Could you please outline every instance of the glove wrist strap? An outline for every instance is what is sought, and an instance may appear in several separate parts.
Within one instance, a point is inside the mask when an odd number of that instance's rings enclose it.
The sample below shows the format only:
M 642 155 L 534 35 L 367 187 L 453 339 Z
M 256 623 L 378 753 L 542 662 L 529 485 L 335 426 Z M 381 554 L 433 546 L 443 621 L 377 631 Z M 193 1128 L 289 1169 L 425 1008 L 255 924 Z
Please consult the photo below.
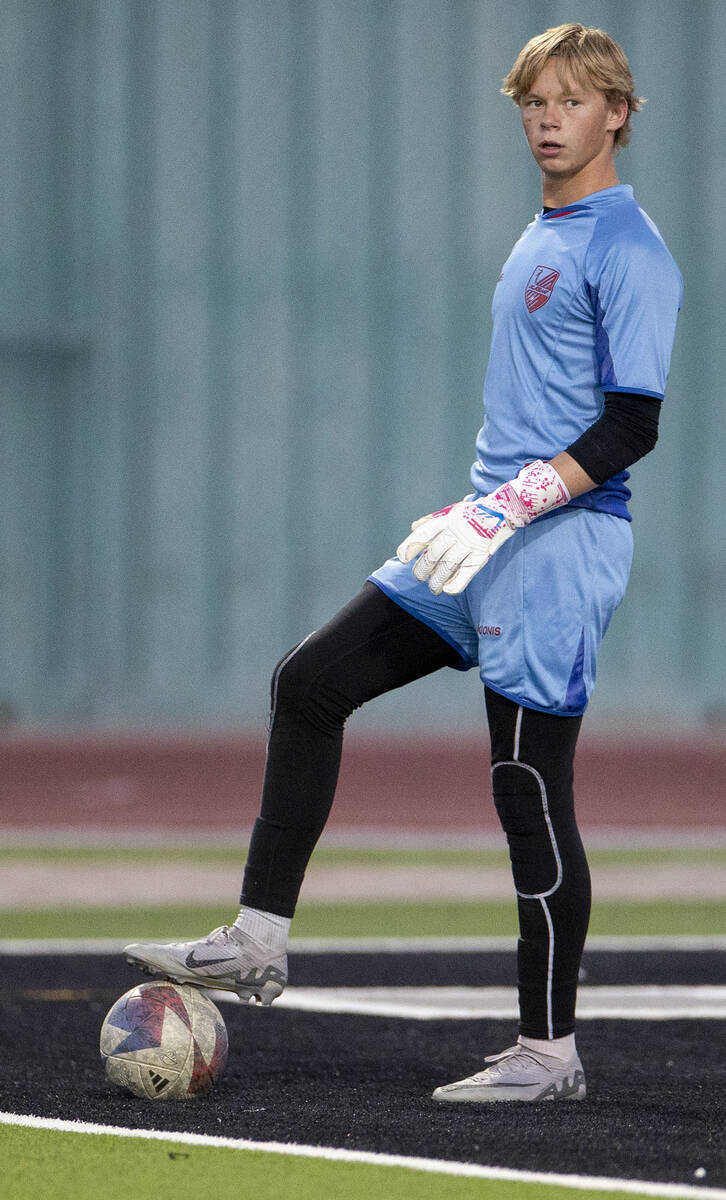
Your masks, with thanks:
M 570 493 L 558 473 L 550 463 L 538 460 L 525 466 L 515 479 L 497 491 L 496 496 L 498 500 L 501 494 L 502 510 L 509 524 L 515 527 L 522 527 L 544 513 L 567 504 L 571 498 Z

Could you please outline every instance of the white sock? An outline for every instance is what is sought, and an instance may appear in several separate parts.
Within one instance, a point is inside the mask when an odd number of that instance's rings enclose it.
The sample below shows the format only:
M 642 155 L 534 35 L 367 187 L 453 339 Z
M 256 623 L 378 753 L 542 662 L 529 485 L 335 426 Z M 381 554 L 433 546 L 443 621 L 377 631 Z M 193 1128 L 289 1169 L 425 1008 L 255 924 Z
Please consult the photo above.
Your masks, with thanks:
M 249 936 L 268 949 L 282 953 L 286 950 L 291 923 L 291 919 L 248 907 L 243 907 L 234 923 L 234 928 Z
M 575 1036 L 574 1033 L 561 1038 L 549 1040 L 531 1038 L 523 1035 L 519 1035 L 518 1042 L 524 1047 L 559 1059 L 564 1062 L 570 1061 L 576 1054 Z

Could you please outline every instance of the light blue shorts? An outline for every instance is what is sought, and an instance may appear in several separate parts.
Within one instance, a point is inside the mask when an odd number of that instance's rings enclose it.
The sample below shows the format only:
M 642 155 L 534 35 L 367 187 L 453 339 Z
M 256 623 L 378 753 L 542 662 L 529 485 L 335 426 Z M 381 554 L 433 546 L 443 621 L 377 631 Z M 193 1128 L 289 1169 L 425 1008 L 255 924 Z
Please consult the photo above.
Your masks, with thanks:
M 594 686 L 599 647 L 614 612 L 626 592 L 633 549 L 631 523 L 619 517 L 582 508 L 573 508 L 549 515 L 514 533 L 459 596 L 435 595 L 413 576 L 412 567 L 392 558 L 368 578 L 393 600 L 437 632 L 461 654 L 460 670 L 478 665 L 483 684 L 527 708 L 562 715 L 579 715 L 585 710 Z

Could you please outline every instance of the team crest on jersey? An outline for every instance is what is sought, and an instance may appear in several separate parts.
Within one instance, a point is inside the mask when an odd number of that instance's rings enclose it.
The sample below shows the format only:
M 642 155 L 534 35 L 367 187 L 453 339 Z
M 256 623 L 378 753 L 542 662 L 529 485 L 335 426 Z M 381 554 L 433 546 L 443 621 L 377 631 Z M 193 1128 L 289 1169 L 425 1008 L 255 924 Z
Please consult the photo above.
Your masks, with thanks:
M 533 272 L 525 288 L 525 302 L 530 314 L 545 305 L 549 299 L 560 274 L 558 270 L 542 265 L 538 265 Z

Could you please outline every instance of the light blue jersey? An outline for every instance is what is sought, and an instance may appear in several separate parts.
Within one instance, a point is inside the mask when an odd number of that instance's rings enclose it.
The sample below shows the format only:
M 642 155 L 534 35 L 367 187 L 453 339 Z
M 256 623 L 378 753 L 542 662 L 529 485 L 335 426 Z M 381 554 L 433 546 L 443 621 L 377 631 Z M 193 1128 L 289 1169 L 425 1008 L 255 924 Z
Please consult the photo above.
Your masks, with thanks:
M 471 475 L 476 492 L 483 495 L 516 476 L 527 461 L 550 459 L 573 443 L 602 414 L 605 392 L 636 392 L 663 398 L 682 287 L 680 274 L 655 226 L 636 204 L 630 186 L 617 186 L 592 194 L 572 206 L 536 217 L 515 246 L 496 289 L 492 345 L 484 392 L 485 422 L 476 442 L 478 458 Z M 459 651 L 461 669 L 478 664 L 483 684 L 521 705 L 559 715 L 579 715 L 585 710 L 595 682 L 598 649 L 613 613 L 625 593 L 632 558 L 632 534 L 627 505 L 626 471 L 601 486 L 517 530 L 458 596 L 435 595 L 413 576 L 413 566 L 392 558 L 369 578 L 394 601 L 435 630 Z
M 525 463 L 540 458 L 547 461 L 572 443 L 602 415 L 605 392 L 637 392 L 663 399 L 677 317 L 682 297 L 682 276 L 651 219 L 638 206 L 629 185 L 618 185 L 592 194 L 573 205 L 537 216 L 524 232 L 503 268 L 493 302 L 493 333 L 484 390 L 485 421 L 477 439 L 477 458 L 470 477 L 475 491 L 483 495 L 516 476 Z M 570 503 L 628 518 L 628 472 L 622 472 L 598 487 Z

